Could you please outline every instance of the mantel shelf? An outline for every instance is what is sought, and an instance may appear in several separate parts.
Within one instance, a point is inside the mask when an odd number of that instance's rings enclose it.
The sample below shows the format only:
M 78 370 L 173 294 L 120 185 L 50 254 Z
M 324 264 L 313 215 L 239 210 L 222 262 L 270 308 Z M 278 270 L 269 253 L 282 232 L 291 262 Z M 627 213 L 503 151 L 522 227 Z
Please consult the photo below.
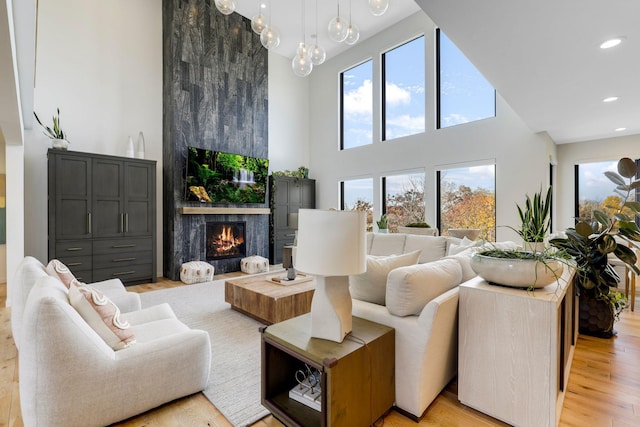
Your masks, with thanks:
M 179 209 L 179 214 L 206 214 L 233 215 L 231 214 L 250 215 L 254 214 L 261 215 L 267 215 L 271 213 L 269 208 L 247 208 L 231 207 L 227 208 L 223 207 L 183 207 Z

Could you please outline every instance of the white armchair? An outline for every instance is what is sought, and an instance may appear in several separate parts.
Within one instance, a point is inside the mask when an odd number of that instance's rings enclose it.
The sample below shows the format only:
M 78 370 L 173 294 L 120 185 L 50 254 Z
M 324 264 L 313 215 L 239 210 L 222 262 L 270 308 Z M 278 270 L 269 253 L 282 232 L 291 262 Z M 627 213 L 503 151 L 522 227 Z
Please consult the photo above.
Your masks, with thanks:
M 27 255 L 19 264 L 11 284 L 12 288 L 11 322 L 12 334 L 16 347 L 20 350 L 20 344 L 23 312 L 29 294 L 37 279 L 48 276 L 45 266 L 35 258 Z M 114 302 L 123 313 L 140 310 L 141 306 L 140 298 L 137 293 L 127 292 L 122 282 L 118 279 L 112 279 L 91 284 L 102 292 Z
M 165 304 L 122 315 L 135 330 L 136 344 L 115 352 L 89 325 L 69 303 L 67 289 L 59 280 L 49 276 L 41 276 L 36 282 L 28 296 L 23 315 L 19 361 L 20 395 L 23 419 L 26 426 L 104 426 L 133 416 L 180 397 L 201 391 L 207 385 L 210 369 L 211 352 L 209 336 L 205 331 L 192 330 L 178 320 L 169 306 Z

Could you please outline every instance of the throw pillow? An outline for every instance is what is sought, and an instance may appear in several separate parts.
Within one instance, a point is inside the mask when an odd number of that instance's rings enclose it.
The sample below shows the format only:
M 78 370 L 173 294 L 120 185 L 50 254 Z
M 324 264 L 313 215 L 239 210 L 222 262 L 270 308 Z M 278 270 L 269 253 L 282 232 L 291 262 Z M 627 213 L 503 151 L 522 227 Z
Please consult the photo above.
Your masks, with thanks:
M 80 284 L 77 280 L 73 274 L 66 265 L 57 259 L 52 259 L 46 267 L 46 270 L 49 275 L 60 280 L 68 289 L 71 283 Z
M 458 244 L 453 243 L 449 246 L 449 250 L 447 255 L 454 255 L 458 254 L 466 249 L 471 248 L 475 246 L 481 246 L 484 242 L 483 240 L 479 241 L 472 240 L 465 236 L 461 240 Z
M 456 260 L 446 259 L 428 263 L 399 268 L 390 272 L 387 282 L 386 297 L 386 306 L 391 314 L 402 317 L 412 315 L 418 315 L 430 301 L 447 291 L 461 284 L 462 273 L 460 264 Z
M 461 282 L 465 282 L 477 276 L 477 274 L 471 266 L 471 259 L 474 253 L 478 252 L 481 249 L 478 247 L 471 247 L 459 253 L 442 258 L 445 259 L 452 259 L 457 261 L 461 264 L 462 276 Z
M 399 267 L 416 264 L 420 256 L 420 251 L 413 252 L 396 256 L 381 256 L 367 255 L 367 271 L 359 275 L 353 275 L 349 277 L 350 292 L 353 298 L 381 305 L 385 305 L 385 295 L 387 283 L 387 277 L 390 271 Z
M 134 332 L 129 323 L 120 319 L 120 310 L 112 301 L 99 291 L 90 285 L 71 283 L 69 289 L 69 299 L 70 303 L 93 330 L 114 350 L 119 350 L 128 347 L 136 342 Z

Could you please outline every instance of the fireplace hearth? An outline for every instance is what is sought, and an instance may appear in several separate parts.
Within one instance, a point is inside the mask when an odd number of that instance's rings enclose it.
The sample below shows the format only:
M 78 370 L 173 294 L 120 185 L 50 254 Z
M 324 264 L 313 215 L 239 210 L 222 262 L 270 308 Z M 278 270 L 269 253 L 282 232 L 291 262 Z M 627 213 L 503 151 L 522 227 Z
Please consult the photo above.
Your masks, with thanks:
M 210 261 L 233 258 L 243 258 L 246 254 L 245 234 L 246 226 L 246 222 L 206 222 L 206 237 L 205 244 L 206 260 Z

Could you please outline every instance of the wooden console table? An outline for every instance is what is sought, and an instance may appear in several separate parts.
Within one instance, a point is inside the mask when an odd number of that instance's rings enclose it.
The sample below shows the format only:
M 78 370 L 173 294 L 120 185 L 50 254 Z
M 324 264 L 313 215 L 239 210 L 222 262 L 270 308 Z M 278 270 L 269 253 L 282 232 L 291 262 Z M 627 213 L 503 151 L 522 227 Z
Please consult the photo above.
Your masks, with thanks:
M 394 329 L 356 317 L 353 318 L 353 333 L 340 343 L 310 337 L 311 325 L 310 315 L 306 314 L 265 328 L 262 334 L 262 404 L 287 426 L 368 426 L 382 416 L 392 407 L 395 397 L 395 353 L 394 349 L 395 337 Z M 289 398 L 289 390 L 297 386 L 295 371 L 304 369 L 306 364 L 322 373 L 321 386 L 322 392 L 321 411 L 317 410 Z
M 534 292 L 489 284 L 479 277 L 460 285 L 459 308 L 459 349 L 458 398 L 464 404 L 513 425 L 524 426 L 556 426 L 559 422 L 577 336 L 578 304 L 573 282 L 573 270 L 566 268 L 560 281 Z

